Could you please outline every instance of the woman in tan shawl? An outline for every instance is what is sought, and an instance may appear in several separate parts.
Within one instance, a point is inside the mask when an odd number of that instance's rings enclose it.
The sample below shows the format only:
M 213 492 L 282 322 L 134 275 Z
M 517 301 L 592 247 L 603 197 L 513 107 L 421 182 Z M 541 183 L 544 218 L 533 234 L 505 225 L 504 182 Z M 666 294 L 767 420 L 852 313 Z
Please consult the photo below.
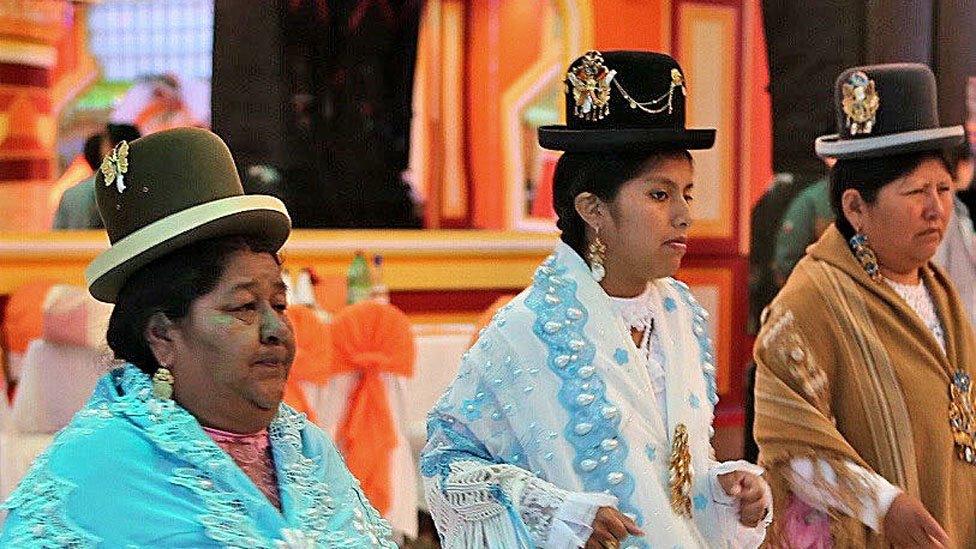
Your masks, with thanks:
M 779 547 L 976 547 L 976 427 L 970 378 L 976 365 L 976 341 L 957 294 L 948 279 L 930 261 L 942 239 L 952 206 L 951 178 L 941 151 L 962 140 L 962 127 L 939 127 L 934 76 L 923 65 L 883 65 L 846 70 L 837 80 L 835 96 L 840 134 L 817 139 L 817 154 L 839 159 L 831 174 L 830 199 L 838 219 L 809 250 L 768 310 L 754 350 L 757 363 L 755 435 L 778 503 L 770 544 Z

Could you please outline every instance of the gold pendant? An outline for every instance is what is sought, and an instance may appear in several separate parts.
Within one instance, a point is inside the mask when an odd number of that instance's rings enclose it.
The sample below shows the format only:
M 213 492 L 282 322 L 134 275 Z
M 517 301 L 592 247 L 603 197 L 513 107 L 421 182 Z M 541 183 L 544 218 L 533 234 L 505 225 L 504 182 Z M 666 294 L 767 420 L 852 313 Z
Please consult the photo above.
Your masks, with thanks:
M 689 518 L 692 516 L 690 495 L 692 481 L 691 456 L 688 439 L 688 433 L 685 424 L 678 424 L 675 428 L 674 435 L 672 439 L 672 448 L 669 465 L 670 479 L 670 501 L 672 510 L 678 515 Z
M 953 435 L 957 457 L 970 464 L 976 465 L 976 406 L 974 406 L 974 395 L 970 375 L 959 369 L 954 375 L 950 388 L 950 396 L 949 421 Z

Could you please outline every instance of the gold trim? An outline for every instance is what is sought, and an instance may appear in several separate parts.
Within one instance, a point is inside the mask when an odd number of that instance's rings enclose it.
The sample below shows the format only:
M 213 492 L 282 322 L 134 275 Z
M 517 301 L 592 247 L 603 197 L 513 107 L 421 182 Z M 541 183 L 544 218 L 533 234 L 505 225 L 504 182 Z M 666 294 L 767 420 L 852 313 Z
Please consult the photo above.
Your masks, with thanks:
M 357 249 L 384 255 L 384 274 L 387 284 L 392 291 L 471 290 L 520 290 L 528 285 L 538 264 L 551 253 L 558 239 L 554 234 L 519 233 L 503 231 L 427 230 L 404 231 L 362 230 L 293 230 L 281 253 L 285 266 L 294 272 L 303 267 L 312 267 L 318 274 L 344 276 Z M 7 293 L 29 281 L 43 278 L 69 284 L 85 285 L 84 269 L 97 255 L 109 247 L 105 231 L 55 231 L 46 233 L 0 232 L 0 294 Z

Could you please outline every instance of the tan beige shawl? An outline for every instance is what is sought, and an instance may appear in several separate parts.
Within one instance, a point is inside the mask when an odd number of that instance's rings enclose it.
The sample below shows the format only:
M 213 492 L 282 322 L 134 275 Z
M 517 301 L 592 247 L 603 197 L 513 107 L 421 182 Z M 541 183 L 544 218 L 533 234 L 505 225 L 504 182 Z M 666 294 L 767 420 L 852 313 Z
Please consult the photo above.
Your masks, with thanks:
M 865 488 L 839 464 L 849 461 L 875 471 L 906 492 L 919 498 L 959 547 L 976 547 L 976 467 L 956 459 L 948 420 L 949 398 L 949 371 L 961 366 L 976 375 L 976 341 L 956 293 L 942 272 L 930 264 L 922 269 L 922 277 L 932 296 L 946 334 L 946 354 L 919 317 L 887 284 L 873 281 L 857 263 L 839 231 L 832 225 L 799 263 L 783 290 L 770 306 L 754 348 L 757 363 L 755 435 L 776 496 L 778 515 L 785 510 L 789 487 L 784 474 L 793 457 L 816 457 L 832 464 L 841 482 L 835 491 L 821 480 L 817 484 L 860 514 L 859 500 Z M 830 521 L 835 547 L 885 547 L 889 545 L 854 518 L 835 514 Z M 790 547 L 774 524 L 769 540 L 771 546 Z

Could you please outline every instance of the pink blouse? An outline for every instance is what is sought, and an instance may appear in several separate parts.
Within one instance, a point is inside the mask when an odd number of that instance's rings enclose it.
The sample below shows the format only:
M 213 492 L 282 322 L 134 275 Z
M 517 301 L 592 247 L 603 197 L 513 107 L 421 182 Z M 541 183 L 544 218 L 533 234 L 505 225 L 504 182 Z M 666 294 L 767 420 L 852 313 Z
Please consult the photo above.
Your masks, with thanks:
M 276 508 L 281 509 L 281 503 L 270 440 L 266 428 L 254 434 L 237 434 L 206 427 L 202 428 L 214 441 L 220 447 L 226 452 Z

